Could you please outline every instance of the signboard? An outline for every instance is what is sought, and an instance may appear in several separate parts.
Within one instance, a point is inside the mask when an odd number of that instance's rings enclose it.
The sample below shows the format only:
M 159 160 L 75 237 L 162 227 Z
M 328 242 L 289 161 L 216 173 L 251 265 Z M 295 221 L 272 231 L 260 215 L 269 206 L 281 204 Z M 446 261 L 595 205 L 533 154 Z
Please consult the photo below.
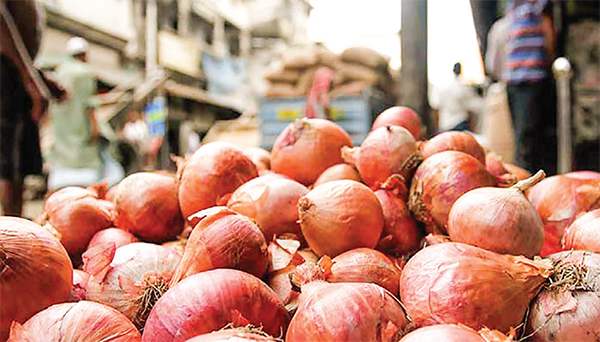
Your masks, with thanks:
M 166 100 L 165 96 L 157 96 L 150 102 L 146 105 L 145 110 L 145 119 L 149 129 L 149 133 L 151 137 L 161 137 L 165 135 L 165 123 L 167 115 Z

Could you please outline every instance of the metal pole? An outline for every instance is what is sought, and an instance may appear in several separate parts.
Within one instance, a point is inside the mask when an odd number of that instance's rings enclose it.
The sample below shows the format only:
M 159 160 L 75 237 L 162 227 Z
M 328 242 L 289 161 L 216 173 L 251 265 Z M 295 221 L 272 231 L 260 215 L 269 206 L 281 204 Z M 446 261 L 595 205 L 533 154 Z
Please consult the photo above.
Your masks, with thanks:
M 558 150 L 558 166 L 557 171 L 562 174 L 571 171 L 572 165 L 572 149 L 571 126 L 571 106 L 570 81 L 573 75 L 570 63 L 566 58 L 560 57 L 555 60 L 553 64 L 553 72 L 556 80 L 557 88 L 558 111 L 557 124 Z
M 156 0 L 147 0 L 146 6 L 146 74 L 146 78 L 149 79 L 153 75 L 157 68 L 157 5 Z

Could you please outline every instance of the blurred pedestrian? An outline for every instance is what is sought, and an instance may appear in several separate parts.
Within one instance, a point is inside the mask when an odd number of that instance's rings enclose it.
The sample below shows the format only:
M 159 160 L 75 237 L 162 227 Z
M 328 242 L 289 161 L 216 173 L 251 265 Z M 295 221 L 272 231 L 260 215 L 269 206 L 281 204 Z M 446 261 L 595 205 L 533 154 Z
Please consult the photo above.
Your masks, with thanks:
M 305 117 L 310 118 L 316 118 L 331 119 L 330 92 L 335 73 L 333 70 L 327 67 L 321 67 L 316 70 L 311 87 L 308 92 L 307 97 L 307 101 L 305 109 Z
M 547 0 L 514 0 L 510 3 L 509 14 L 510 25 L 506 47 L 506 56 L 504 66 L 504 78 L 507 83 L 507 92 L 510 109 L 515 131 L 516 154 L 515 159 L 516 164 L 532 172 L 543 169 L 549 174 L 556 173 L 557 154 L 555 90 L 551 76 L 551 65 L 555 52 L 555 36 L 551 20 L 544 12 L 547 4 Z
M 502 81 L 505 56 L 506 56 L 506 43 L 508 39 L 508 35 L 510 26 L 510 21 L 509 17 L 505 15 L 494 22 L 490 29 L 487 39 L 488 43 L 485 58 L 485 68 L 487 75 L 492 82 L 497 82 Z

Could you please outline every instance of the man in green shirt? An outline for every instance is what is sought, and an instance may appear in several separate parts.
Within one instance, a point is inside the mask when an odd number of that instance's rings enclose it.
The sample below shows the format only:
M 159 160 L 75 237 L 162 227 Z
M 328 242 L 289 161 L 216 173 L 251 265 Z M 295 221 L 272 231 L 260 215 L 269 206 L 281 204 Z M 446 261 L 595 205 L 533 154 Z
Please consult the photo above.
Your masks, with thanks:
M 65 101 L 58 103 L 52 103 L 50 107 L 50 114 L 54 132 L 54 143 L 48 157 L 48 161 L 51 167 L 49 172 L 48 187 L 49 191 L 53 191 L 63 187 L 72 185 L 87 186 L 100 180 L 101 164 L 99 145 L 99 135 L 98 126 L 94 113 L 94 104 L 91 97 L 96 93 L 96 81 L 86 64 L 89 45 L 83 38 L 75 37 L 69 40 L 67 44 L 68 60 L 57 68 L 55 78 L 68 90 L 69 98 Z

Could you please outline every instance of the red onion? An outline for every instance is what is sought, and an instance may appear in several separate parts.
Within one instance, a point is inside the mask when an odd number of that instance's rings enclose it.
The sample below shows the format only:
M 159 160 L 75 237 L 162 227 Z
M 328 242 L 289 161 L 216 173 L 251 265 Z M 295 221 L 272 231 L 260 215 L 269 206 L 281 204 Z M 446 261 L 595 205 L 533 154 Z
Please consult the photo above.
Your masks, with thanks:
M 469 191 L 456 200 L 449 213 L 447 228 L 449 236 L 452 241 L 465 243 L 502 254 L 523 255 L 530 258 L 540 253 L 544 240 L 544 232 L 543 225 L 536 211 L 523 192 L 543 179 L 546 173 L 539 171 L 535 176 L 520 182 L 510 188 L 501 188 L 483 187 Z
M 323 119 L 309 119 L 303 118 L 290 123 L 279 135 L 274 144 L 271 155 L 271 168 L 274 172 L 283 174 L 307 186 L 314 183 L 318 176 L 329 167 L 343 162 L 340 151 L 343 146 L 353 146 L 350 136 L 337 124 L 331 121 Z
M 256 221 L 260 229 L 264 235 L 266 241 L 271 241 L 274 236 L 279 236 L 283 234 L 295 234 L 299 239 L 302 236 L 300 226 L 298 222 L 298 214 L 297 205 L 298 199 L 310 191 L 303 185 L 291 179 L 271 179 L 267 182 L 262 180 L 262 176 L 249 181 L 238 188 L 232 195 L 227 204 L 229 208 Z
M 348 250 L 361 247 L 375 248 L 383 230 L 383 214 L 381 205 L 372 190 L 363 184 L 350 180 L 339 180 L 325 183 L 315 188 L 299 199 L 298 204 L 299 215 L 302 232 L 310 248 L 319 256 L 328 255 L 333 257 Z
M 384 218 L 384 226 L 382 235 L 376 248 L 388 254 L 397 255 L 405 255 L 418 249 L 423 235 L 412 216 L 406 203 L 407 197 L 407 192 L 405 184 L 396 177 L 392 176 L 375 193 L 382 207 Z
M 73 272 L 73 281 L 72 279 L 73 287 L 69 295 L 69 302 L 77 302 L 86 299 L 87 289 L 90 275 L 82 270 L 74 269 Z
M 12 330 L 9 341 L 14 342 L 24 341 L 29 342 L 96 342 L 100 341 L 123 342 L 137 342 L 141 341 L 140 333 L 126 317 L 114 309 L 98 303 L 86 301 L 80 301 L 76 303 L 64 303 L 54 305 L 38 313 L 27 321 L 23 326 L 16 325 Z
M 361 283 L 338 283 L 332 284 L 320 281 L 314 281 L 302 286 L 302 293 L 300 297 L 300 304 L 296 313 L 291 321 L 285 338 L 286 342 L 323 341 L 397 341 L 402 335 L 408 320 L 398 300 L 391 294 L 383 288 L 375 284 Z
M 257 224 L 247 217 L 237 213 L 225 207 L 214 207 L 195 214 L 200 220 L 193 230 L 186 245 L 184 253 L 171 282 L 172 286 L 181 280 L 194 274 L 218 268 L 235 268 L 260 277 L 264 275 L 268 267 L 269 260 L 266 241 Z
M 118 183 L 108 189 L 107 191 L 104 199 L 106 200 L 114 203 L 114 198 L 115 200 L 118 188 Z
M 189 216 L 201 210 L 214 206 L 236 190 L 241 185 L 251 179 L 256 178 L 258 174 L 255 164 L 243 154 L 242 150 L 230 143 L 222 142 L 211 142 L 202 146 L 181 164 L 178 169 L 179 181 L 179 202 L 183 216 L 187 220 Z
M 267 342 L 271 341 L 274 342 L 281 341 L 280 339 L 276 339 L 263 332 L 259 329 L 245 328 L 235 328 L 231 329 L 226 329 L 198 336 L 188 340 L 185 342 L 221 342 L 230 341 L 235 342 L 258 341 Z
M 84 254 L 85 265 L 84 269 L 92 275 L 88 283 L 87 299 L 107 305 L 116 309 L 126 316 L 141 330 L 150 311 L 156 301 L 167 289 L 176 267 L 181 258 L 180 254 L 163 246 L 142 242 L 125 245 L 115 250 L 113 244 L 102 245 L 90 250 Z
M 349 164 L 341 163 L 342 164 L 337 164 L 326 169 L 318 178 L 312 186 L 315 187 L 326 182 L 334 180 L 340 180 L 344 179 L 357 181 L 362 182 L 360 175 L 357 170 L 354 166 Z
M 482 329 L 478 332 L 468 327 L 461 324 L 438 324 L 417 329 L 406 335 L 399 342 L 429 342 L 433 341 L 454 342 L 514 342 L 512 336 L 507 336 L 496 330 L 490 330 L 486 328 Z
M 499 185 L 504 186 L 510 186 L 518 181 L 517 176 L 508 171 L 500 156 L 499 156 L 493 152 L 488 152 L 485 158 L 485 162 L 486 170 L 491 174 L 495 176 L 497 180 Z
M 2 299 L 0 307 L 0 340 L 6 340 L 12 321 L 22 323 L 38 312 L 53 304 L 67 301 L 72 287 L 72 276 L 73 270 L 67 253 L 58 239 L 49 231 L 35 223 L 25 219 L 10 217 L 0 217 L 0 263 L 2 267 L 0 275 L 0 298 Z
M 271 153 L 263 148 L 257 147 L 251 147 L 243 150 L 243 152 L 256 166 L 258 171 L 270 170 L 271 157 Z
M 177 181 L 174 176 L 148 172 L 138 172 L 128 176 L 120 182 L 115 199 L 115 206 L 117 213 L 115 225 L 120 228 L 130 231 L 144 241 L 156 243 L 164 242 L 174 237 L 182 231 L 184 221 L 179 207 L 177 189 Z
M 88 250 L 96 246 L 104 244 L 109 242 L 113 242 L 117 248 L 130 243 L 139 242 L 139 239 L 131 233 L 125 230 L 117 228 L 108 228 L 100 231 L 95 234 L 90 241 L 88 245 L 87 250 Z
M 420 140 L 423 131 L 420 116 L 415 111 L 410 108 L 402 106 L 394 106 L 385 110 L 377 116 L 373 123 L 371 131 L 378 129 L 380 127 L 394 125 L 404 127 L 411 133 L 415 140 Z
M 415 218 L 425 224 L 425 228 L 428 233 L 445 233 L 448 216 L 450 209 L 456 200 L 467 191 L 481 187 L 492 187 L 496 185 L 496 179 L 486 171 L 484 166 L 474 157 L 463 152 L 455 151 L 443 151 L 428 157 L 418 168 L 413 178 L 411 185 L 408 205 Z
M 553 265 L 546 260 L 530 260 L 525 257 L 499 254 L 461 243 L 447 242 L 426 247 L 415 254 L 403 268 L 400 283 L 400 294 L 402 302 L 413 322 L 417 326 L 422 326 L 447 323 L 452 324 L 462 323 L 474 329 L 486 327 L 504 332 L 517 325 L 523 320 L 529 304 L 550 274 Z
M 527 331 L 531 336 L 530 340 L 538 342 L 553 341 L 560 341 L 597 342 L 600 335 L 600 280 L 600 254 L 581 251 L 568 251 L 549 255 L 550 259 L 557 263 L 553 274 L 542 290 L 532 302 L 527 323 Z
M 584 179 L 600 179 L 600 172 L 585 170 L 581 170 L 579 171 L 574 171 L 566 173 L 564 175 L 571 178 Z
M 528 178 L 532 176 L 532 174 L 528 171 L 520 167 L 510 163 L 503 163 L 504 168 L 509 172 L 514 175 L 517 179 L 518 180 L 523 180 Z
M 422 145 L 421 146 L 421 152 L 424 158 L 426 159 L 437 153 L 444 151 L 458 151 L 466 153 L 476 158 L 481 164 L 486 165 L 486 156 L 485 151 L 483 148 L 471 134 L 460 131 L 446 131 L 436 135 Z
M 546 178 L 528 191 L 528 198 L 536 209 L 544 225 L 545 235 L 544 245 L 540 254 L 544 256 L 561 250 L 560 242 L 562 238 L 564 231 L 576 218 L 580 214 L 592 210 L 600 208 L 600 179 L 585 179 L 575 178 L 563 175 L 557 175 Z
M 342 149 L 342 155 L 345 161 L 356 166 L 363 181 L 373 189 L 376 189 L 392 175 L 397 174 L 408 176 L 414 166 L 413 163 L 417 162 L 417 149 L 415 140 L 408 130 L 400 126 L 385 126 L 370 132 L 359 147 L 351 148 L 346 147 Z
M 600 208 L 586 213 L 580 216 L 566 229 L 562 239 L 562 244 L 565 249 L 585 250 L 597 253 L 600 253 Z
M 117 217 L 113 203 L 108 201 L 99 199 L 96 191 L 79 187 L 66 187 L 55 192 L 47 198 L 44 204 L 44 208 L 46 217 L 45 223 L 50 225 L 60 233 L 60 238 L 61 242 L 71 257 L 73 262 L 77 264 L 80 260 L 80 255 L 84 252 L 95 233 L 106 228 L 113 227 L 113 220 Z
M 236 327 L 245 326 L 249 324 L 262 327 L 263 331 L 272 336 L 281 336 L 286 329 L 288 321 L 288 315 L 283 305 L 272 290 L 261 280 L 245 272 L 231 269 L 218 269 L 199 273 L 186 278 L 170 289 L 160 298 L 154 307 L 146 323 L 142 339 L 145 342 L 156 342 L 185 341 L 190 338 L 215 331 L 229 325 Z

